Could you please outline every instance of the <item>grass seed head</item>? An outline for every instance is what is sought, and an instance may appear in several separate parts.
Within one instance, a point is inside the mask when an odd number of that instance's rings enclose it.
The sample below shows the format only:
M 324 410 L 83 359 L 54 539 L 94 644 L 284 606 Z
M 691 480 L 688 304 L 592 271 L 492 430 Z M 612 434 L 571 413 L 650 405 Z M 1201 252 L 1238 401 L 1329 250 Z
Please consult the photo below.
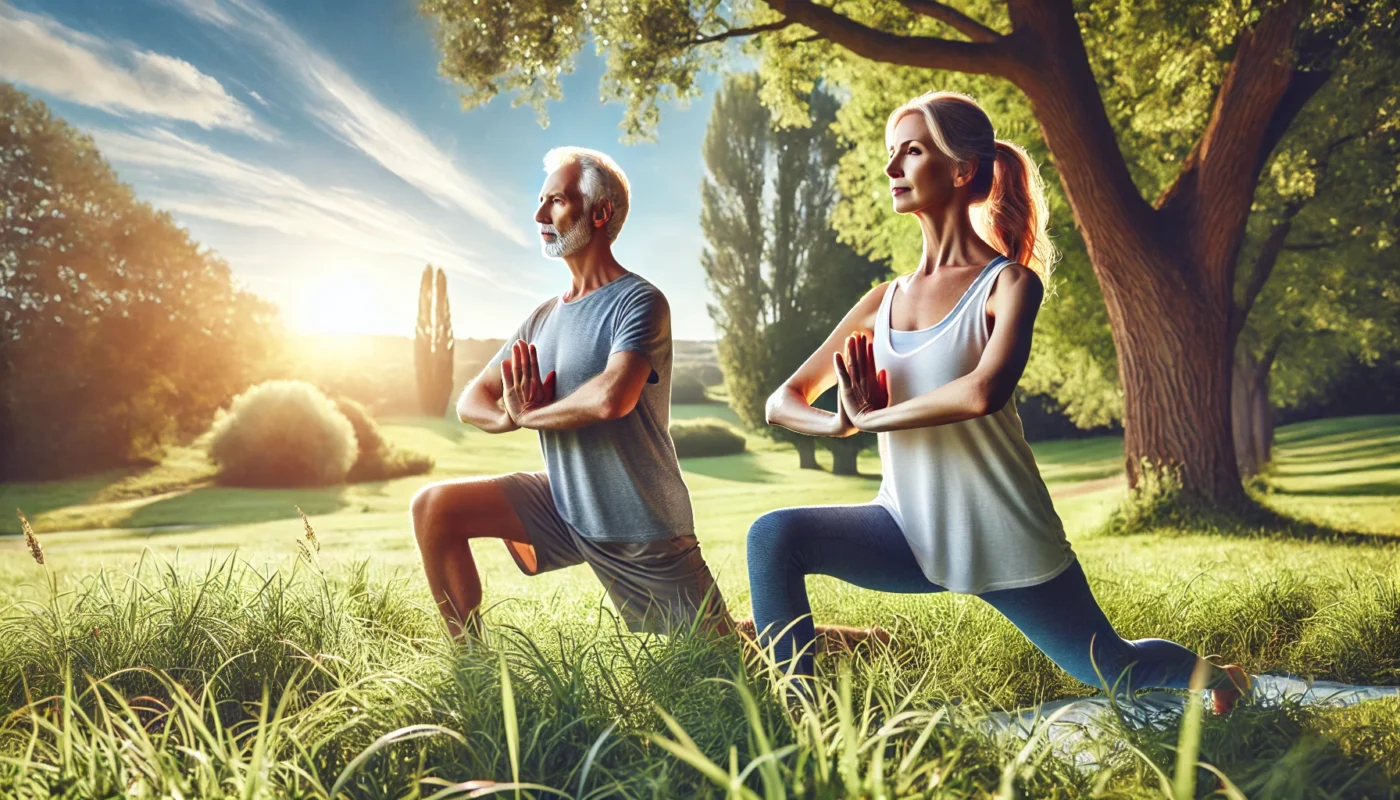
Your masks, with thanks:
M 320 545 L 314 530 L 306 516 L 299 506 L 296 506 L 296 509 L 303 520 L 306 538 L 314 549 L 316 553 L 320 552 Z
M 18 519 L 20 520 L 27 545 L 36 563 L 43 565 L 45 562 L 42 548 L 29 522 L 21 510 L 17 508 Z

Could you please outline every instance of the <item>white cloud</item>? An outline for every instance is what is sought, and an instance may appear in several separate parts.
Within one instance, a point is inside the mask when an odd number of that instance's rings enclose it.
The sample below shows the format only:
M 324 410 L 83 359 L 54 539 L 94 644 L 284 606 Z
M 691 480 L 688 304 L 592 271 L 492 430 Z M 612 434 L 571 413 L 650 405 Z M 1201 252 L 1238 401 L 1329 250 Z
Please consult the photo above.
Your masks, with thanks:
M 48 17 L 17 10 L 0 0 L 0 77 L 70 101 L 120 115 L 133 113 L 191 122 L 206 129 L 229 128 L 263 139 L 273 138 L 271 132 L 256 120 L 249 108 L 228 94 L 218 81 L 187 62 L 166 55 L 112 44 L 72 29 Z
M 533 246 L 534 238 L 502 212 L 503 204 L 480 182 L 464 172 L 405 117 L 385 107 L 332 60 L 321 53 L 281 19 L 257 0 L 166 0 L 196 18 L 253 41 L 295 77 L 312 102 L 309 112 L 329 133 L 369 156 L 444 207 L 461 209 L 519 245 Z
M 313 187 L 295 177 L 265 165 L 251 164 L 165 130 L 150 129 L 135 133 L 99 128 L 89 130 L 104 156 L 113 163 L 150 170 L 159 178 L 142 195 L 154 205 L 173 212 L 240 226 L 271 229 L 287 234 L 380 254 L 408 256 L 502 286 L 494 276 L 474 265 L 472 254 L 418 218 L 362 192 L 344 187 Z

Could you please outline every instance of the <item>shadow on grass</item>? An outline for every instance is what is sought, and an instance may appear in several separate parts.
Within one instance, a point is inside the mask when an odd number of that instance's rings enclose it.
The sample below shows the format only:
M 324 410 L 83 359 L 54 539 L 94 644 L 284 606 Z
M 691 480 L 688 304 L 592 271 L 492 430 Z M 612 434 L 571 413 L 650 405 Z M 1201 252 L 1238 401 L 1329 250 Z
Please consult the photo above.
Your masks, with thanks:
M 75 505 L 93 503 L 107 487 L 138 472 L 139 468 L 118 468 L 75 479 L 0 484 L 0 524 L 0 535 L 20 535 L 22 531 L 14 510 L 20 507 L 31 521 L 47 512 Z
M 1261 503 L 1257 498 L 1250 496 L 1239 508 L 1206 506 L 1177 498 L 1136 505 L 1130 498 L 1100 529 L 1099 533 L 1110 535 L 1160 534 L 1219 535 L 1242 538 L 1306 541 L 1320 543 L 1380 547 L 1400 547 L 1400 535 L 1344 529 L 1302 518 L 1288 516 Z M 1317 493 L 1322 496 L 1339 495 L 1339 491 Z M 1387 493 L 1395 492 L 1392 485 Z
M 233 525 L 299 519 L 298 506 L 308 515 L 322 515 L 336 512 L 348 506 L 345 496 L 346 485 L 285 489 L 259 489 L 210 486 L 199 488 L 142 506 L 123 522 L 122 527 L 142 528 L 181 525 Z
M 1335 462 L 1348 462 L 1384 459 L 1378 463 L 1369 465 L 1365 468 L 1378 469 L 1400 463 L 1397 452 L 1400 448 L 1400 439 L 1389 439 L 1378 442 L 1371 440 L 1365 443 L 1359 442 L 1348 445 L 1341 445 L 1324 453 L 1305 452 L 1281 454 L 1276 460 L 1281 465 L 1293 467 L 1322 467 Z M 1288 445 L 1290 449 L 1297 447 L 1311 449 L 1311 445 Z
M 778 473 L 768 469 L 760 464 L 752 453 L 734 454 L 736 455 L 681 459 L 680 463 L 684 471 L 724 480 L 749 483 L 772 483 L 778 481 L 782 476 Z

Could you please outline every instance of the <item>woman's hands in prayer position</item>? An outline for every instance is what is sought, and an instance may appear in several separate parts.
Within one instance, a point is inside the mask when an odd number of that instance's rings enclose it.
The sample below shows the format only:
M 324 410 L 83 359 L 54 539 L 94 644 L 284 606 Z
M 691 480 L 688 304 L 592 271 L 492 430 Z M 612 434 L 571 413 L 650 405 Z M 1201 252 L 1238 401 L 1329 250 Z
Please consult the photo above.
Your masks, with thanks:
M 888 379 L 885 371 L 876 369 L 873 342 L 862 333 L 856 331 L 846 339 L 844 357 L 842 352 L 833 353 L 839 389 L 839 413 L 857 428 L 865 430 L 871 414 L 889 405 Z

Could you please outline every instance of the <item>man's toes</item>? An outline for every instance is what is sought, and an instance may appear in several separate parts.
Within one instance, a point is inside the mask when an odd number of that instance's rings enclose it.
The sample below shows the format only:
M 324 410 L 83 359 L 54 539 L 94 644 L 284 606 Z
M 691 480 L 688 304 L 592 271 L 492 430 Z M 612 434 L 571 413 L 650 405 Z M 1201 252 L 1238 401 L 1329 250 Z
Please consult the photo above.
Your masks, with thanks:
M 735 631 L 741 636 L 750 640 L 756 639 L 756 626 L 754 620 L 750 619 L 741 619 L 734 623 Z

